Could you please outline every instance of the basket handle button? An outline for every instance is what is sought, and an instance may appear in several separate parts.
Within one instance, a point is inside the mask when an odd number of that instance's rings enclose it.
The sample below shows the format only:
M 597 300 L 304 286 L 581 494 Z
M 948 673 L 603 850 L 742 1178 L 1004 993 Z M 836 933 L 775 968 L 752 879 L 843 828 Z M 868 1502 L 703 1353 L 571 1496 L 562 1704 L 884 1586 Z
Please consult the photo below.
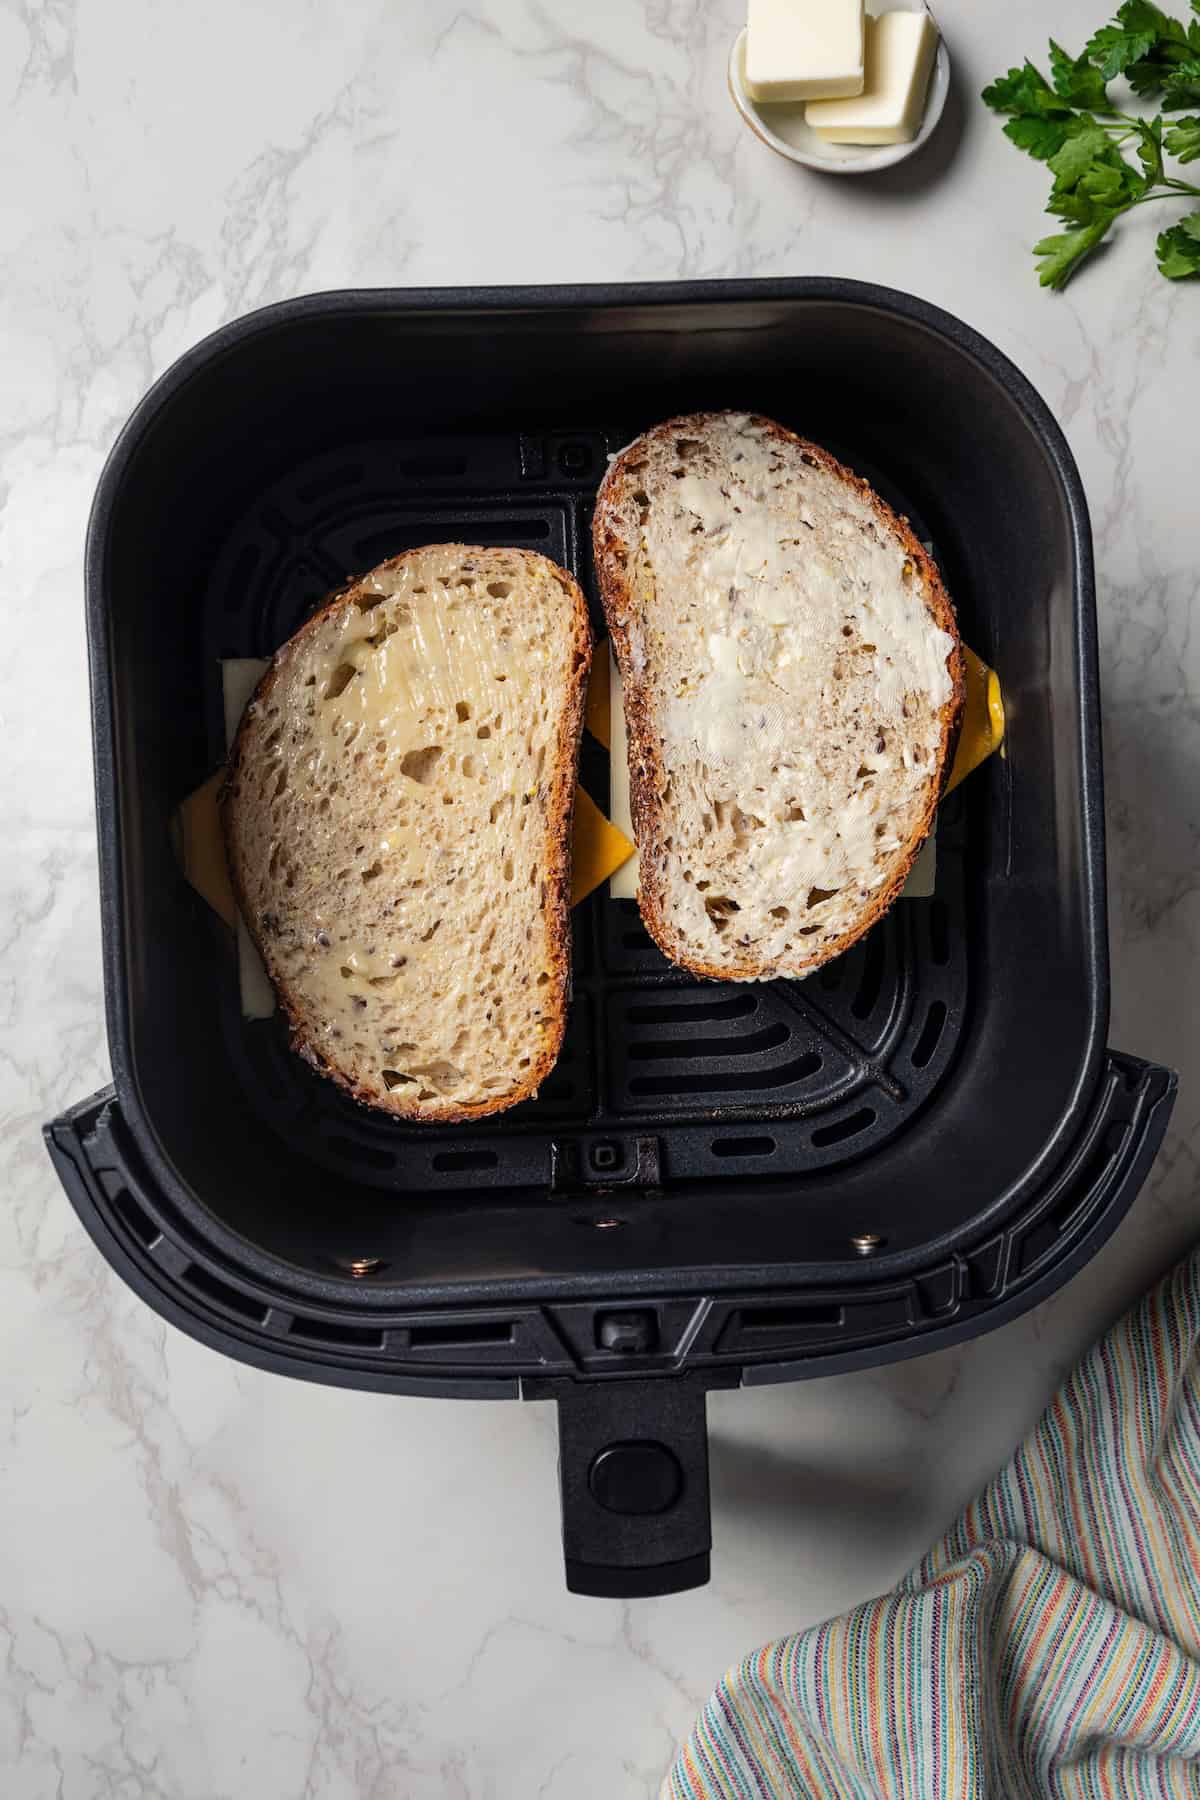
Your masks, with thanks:
M 589 1490 L 598 1504 L 610 1512 L 626 1515 L 646 1515 L 664 1512 L 673 1507 L 683 1490 L 683 1473 L 677 1458 L 665 1445 L 652 1440 L 634 1440 L 610 1445 L 598 1453 L 591 1463 L 588 1476 Z

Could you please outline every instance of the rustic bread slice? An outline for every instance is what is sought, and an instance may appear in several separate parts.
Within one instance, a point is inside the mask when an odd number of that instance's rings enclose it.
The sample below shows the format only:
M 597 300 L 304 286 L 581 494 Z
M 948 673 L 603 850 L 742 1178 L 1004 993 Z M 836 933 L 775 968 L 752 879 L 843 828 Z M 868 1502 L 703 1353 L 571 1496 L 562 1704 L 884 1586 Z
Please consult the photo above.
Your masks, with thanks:
M 614 459 L 600 489 L 594 520 L 594 558 L 624 688 L 633 816 L 639 852 L 639 903 L 647 928 L 667 957 L 698 975 L 734 981 L 802 976 L 856 941 L 896 898 L 932 821 L 955 743 L 964 692 L 961 653 L 951 605 L 934 566 L 906 523 L 833 457 L 770 420 L 746 414 L 712 413 L 673 419 L 644 434 Z
M 383 564 L 334 597 L 279 651 L 246 710 L 232 750 L 221 802 L 230 868 L 240 907 L 291 1022 L 294 1048 L 362 1101 L 405 1118 L 451 1122 L 495 1113 L 535 1093 L 557 1058 L 565 1021 L 569 968 L 570 833 L 579 740 L 591 643 L 585 600 L 573 578 L 547 558 L 521 550 L 442 545 L 413 550 Z

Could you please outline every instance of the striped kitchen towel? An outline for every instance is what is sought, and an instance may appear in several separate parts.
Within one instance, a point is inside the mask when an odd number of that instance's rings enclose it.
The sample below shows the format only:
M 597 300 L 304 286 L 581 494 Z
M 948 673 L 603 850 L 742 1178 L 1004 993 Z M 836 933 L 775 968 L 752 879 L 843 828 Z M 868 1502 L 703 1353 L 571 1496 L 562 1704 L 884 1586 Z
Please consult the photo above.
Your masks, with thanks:
M 1200 1258 L 1197 1251 L 1089 1352 L 1015 1456 L 940 1542 L 894 1591 L 831 1623 L 769 1645 L 726 1674 L 662 1789 L 668 1800 L 777 1800 L 799 1795 L 831 1800 L 1012 1800 L 1200 1797 Z

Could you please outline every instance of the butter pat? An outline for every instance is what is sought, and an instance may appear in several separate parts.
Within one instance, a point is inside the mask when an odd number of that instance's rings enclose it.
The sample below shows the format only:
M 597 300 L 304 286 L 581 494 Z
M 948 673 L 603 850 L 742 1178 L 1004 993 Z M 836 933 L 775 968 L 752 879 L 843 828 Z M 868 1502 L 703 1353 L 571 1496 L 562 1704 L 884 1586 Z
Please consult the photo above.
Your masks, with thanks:
M 749 0 L 745 56 L 745 89 L 751 99 L 761 102 L 803 101 L 823 96 L 854 96 L 862 92 L 864 80 L 864 41 L 863 0 Z
M 805 109 L 806 123 L 823 141 L 864 146 L 910 142 L 919 130 L 938 41 L 938 31 L 928 12 L 891 11 L 865 21 L 865 82 L 857 97 L 810 100 Z

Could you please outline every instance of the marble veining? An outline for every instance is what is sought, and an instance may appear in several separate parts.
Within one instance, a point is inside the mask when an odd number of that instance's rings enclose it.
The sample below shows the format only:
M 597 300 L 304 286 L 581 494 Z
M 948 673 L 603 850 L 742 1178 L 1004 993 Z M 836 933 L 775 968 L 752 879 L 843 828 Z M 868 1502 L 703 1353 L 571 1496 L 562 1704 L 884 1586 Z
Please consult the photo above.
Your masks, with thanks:
M 0 566 L 12 657 L 0 702 L 0 1157 L 0 1783 L 7 1800 L 292 1800 L 629 1800 L 648 1795 L 724 1666 L 771 1634 L 809 1623 L 891 1583 L 1003 1458 L 1082 1346 L 1196 1234 L 1200 1115 L 1200 688 L 1195 527 L 1200 299 L 1152 273 L 1150 216 L 1122 221 L 1118 243 L 1060 300 L 1036 290 L 1028 254 L 1046 187 L 974 99 L 983 82 L 1053 34 L 1075 46 L 1099 20 L 1098 4 L 940 0 L 957 82 L 938 141 L 906 168 L 866 182 L 814 178 L 773 158 L 740 125 L 723 88 L 738 1 L 624 0 L 592 10 L 541 0 L 399 7 L 376 1 L 9 0 L 0 10 L 0 254 Z M 1105 700 L 1114 1001 L 1111 1042 L 1178 1066 L 1184 1083 L 1170 1140 L 1129 1220 L 1084 1275 L 1033 1314 L 970 1347 L 864 1374 L 711 1400 L 716 1579 L 705 1591 L 637 1606 L 569 1598 L 558 1567 L 553 1418 L 534 1406 L 395 1401 L 301 1386 L 235 1366 L 167 1328 L 110 1274 L 75 1223 L 39 1145 L 39 1123 L 106 1080 L 80 551 L 90 494 L 116 430 L 151 380 L 203 333 L 257 304 L 328 286 L 796 274 L 874 277 L 947 305 L 1005 348 L 1047 396 L 1072 440 L 1094 511 Z

